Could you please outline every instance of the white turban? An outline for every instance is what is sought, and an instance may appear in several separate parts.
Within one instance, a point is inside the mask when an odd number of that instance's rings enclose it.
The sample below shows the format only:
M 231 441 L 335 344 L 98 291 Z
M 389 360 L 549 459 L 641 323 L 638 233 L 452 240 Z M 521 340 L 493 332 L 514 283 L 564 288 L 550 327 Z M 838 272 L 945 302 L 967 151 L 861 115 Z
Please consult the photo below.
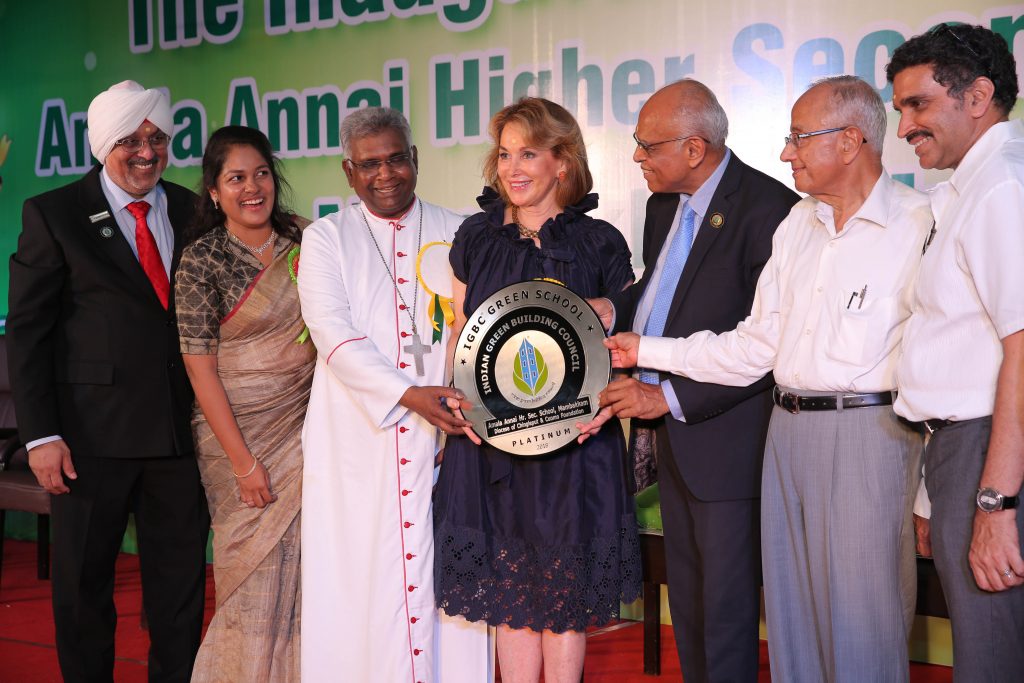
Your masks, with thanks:
M 163 132 L 169 135 L 173 132 L 173 121 L 169 101 L 165 94 L 155 89 L 144 89 L 138 82 L 126 80 L 111 87 L 94 98 L 89 107 L 87 116 L 88 136 L 93 156 L 103 164 L 112 150 L 116 141 L 134 133 L 147 119 Z

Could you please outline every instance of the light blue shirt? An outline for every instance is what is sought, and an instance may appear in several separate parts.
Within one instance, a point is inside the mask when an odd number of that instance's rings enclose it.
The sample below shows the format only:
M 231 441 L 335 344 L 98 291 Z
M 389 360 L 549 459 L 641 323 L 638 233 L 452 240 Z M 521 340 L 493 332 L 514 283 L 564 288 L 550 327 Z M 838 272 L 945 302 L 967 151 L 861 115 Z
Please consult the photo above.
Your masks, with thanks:
M 147 224 L 153 235 L 166 272 L 169 279 L 174 242 L 174 233 L 168 217 L 166 191 L 158 184 L 141 199 L 151 204 L 147 217 Z M 138 250 L 135 237 L 136 225 L 135 218 L 126 207 L 129 203 L 141 200 L 134 197 L 115 184 L 104 167 L 100 173 L 101 189 L 113 213 L 113 217 L 136 258 L 138 258 Z
M 648 284 L 638 304 L 632 327 L 633 331 L 642 335 L 653 307 L 669 245 L 680 228 L 680 220 L 684 208 L 688 205 L 695 215 L 694 222 L 694 241 L 731 157 L 731 151 L 726 147 L 726 154 L 714 171 L 693 195 L 680 194 L 680 201 L 669 233 L 652 271 Z M 669 380 L 665 380 L 660 385 L 674 419 L 685 422 L 683 411 Z

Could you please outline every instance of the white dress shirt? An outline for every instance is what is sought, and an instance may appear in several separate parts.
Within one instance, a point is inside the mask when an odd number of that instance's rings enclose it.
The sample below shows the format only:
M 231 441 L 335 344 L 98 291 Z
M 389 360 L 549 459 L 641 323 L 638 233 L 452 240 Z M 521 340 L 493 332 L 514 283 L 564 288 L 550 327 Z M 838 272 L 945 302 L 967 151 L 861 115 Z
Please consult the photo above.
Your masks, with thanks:
M 931 200 L 937 231 L 922 260 L 910 320 L 906 329 L 897 371 L 900 393 L 893 409 L 911 422 L 929 419 L 967 420 L 992 414 L 998 373 L 1003 357 L 1001 340 L 1024 327 L 1024 121 L 998 123 L 987 131 L 967 153 L 949 180 L 933 189 Z
M 638 366 L 673 372 L 700 381 L 739 386 L 749 385 L 773 369 L 778 384 L 797 389 L 860 393 L 893 390 L 896 352 L 910 308 L 911 292 L 924 240 L 933 224 L 926 195 L 893 180 L 883 171 L 867 199 L 837 234 L 830 206 L 808 196 L 796 205 L 774 234 L 772 256 L 760 275 L 751 314 L 732 331 L 717 335 L 705 330 L 684 339 L 642 337 Z

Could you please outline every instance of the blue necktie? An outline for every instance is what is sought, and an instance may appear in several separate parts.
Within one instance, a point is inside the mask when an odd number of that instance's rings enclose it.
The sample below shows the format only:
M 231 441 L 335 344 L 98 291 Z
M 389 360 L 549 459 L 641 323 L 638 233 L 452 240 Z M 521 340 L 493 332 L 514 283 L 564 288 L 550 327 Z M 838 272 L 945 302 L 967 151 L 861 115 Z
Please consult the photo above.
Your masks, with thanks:
M 668 315 L 679 281 L 693 242 L 695 214 L 687 202 L 682 212 L 681 225 L 674 235 L 667 254 L 658 284 L 652 309 L 644 329 L 644 334 L 648 336 L 663 336 Z M 640 381 L 650 384 L 658 384 L 658 372 L 640 370 Z

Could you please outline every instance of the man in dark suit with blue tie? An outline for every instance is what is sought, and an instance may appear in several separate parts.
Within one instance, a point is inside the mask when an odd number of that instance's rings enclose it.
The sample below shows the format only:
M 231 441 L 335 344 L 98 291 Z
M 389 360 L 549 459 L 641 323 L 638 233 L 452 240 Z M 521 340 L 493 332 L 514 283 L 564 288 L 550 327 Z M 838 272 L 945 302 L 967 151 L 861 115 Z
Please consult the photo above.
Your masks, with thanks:
M 195 194 L 160 178 L 168 159 L 173 120 L 166 95 L 125 80 L 97 96 L 88 109 L 89 137 L 93 155 L 102 162 L 81 179 L 25 201 L 22 231 L 10 265 L 8 360 L 20 435 L 26 444 L 31 469 L 52 497 L 54 570 L 53 601 L 57 651 L 63 677 L 68 683 L 112 681 L 116 616 L 113 599 L 114 566 L 130 512 L 135 515 L 145 610 L 150 630 L 149 681 L 188 682 L 200 640 L 204 607 L 205 550 L 210 520 L 194 454 L 190 422 L 192 392 L 180 358 L 171 282 L 182 244 L 181 232 L 192 216 Z
M 771 375 L 747 387 L 720 386 L 641 369 L 637 376 L 613 381 L 601 396 L 601 405 L 619 417 L 632 418 L 635 449 L 648 442 L 643 429 L 653 430 L 664 531 L 670 607 L 682 671 L 686 683 L 757 681 L 760 570 L 759 509 L 762 455 L 771 406 Z M 681 338 L 699 330 L 729 331 L 749 314 L 760 271 L 770 256 L 773 232 L 800 197 L 779 182 L 744 164 L 724 145 L 729 121 L 713 93 L 700 82 L 685 80 L 668 85 L 653 95 L 641 109 L 634 138 L 637 144 L 634 155 L 653 194 L 649 199 L 643 237 L 644 277 L 612 299 L 591 302 L 614 331 L 628 330 Z

